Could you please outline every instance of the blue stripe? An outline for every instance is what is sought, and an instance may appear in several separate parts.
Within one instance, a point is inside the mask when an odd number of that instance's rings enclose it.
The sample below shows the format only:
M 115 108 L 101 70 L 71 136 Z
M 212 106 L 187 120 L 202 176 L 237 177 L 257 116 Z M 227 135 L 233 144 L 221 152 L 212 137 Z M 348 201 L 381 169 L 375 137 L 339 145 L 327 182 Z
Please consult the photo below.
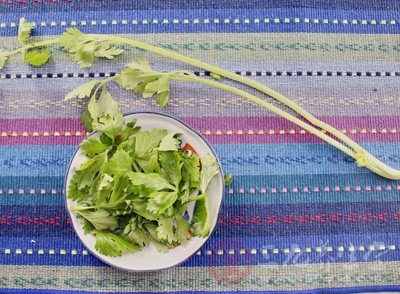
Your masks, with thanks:
M 400 253 L 398 246 L 400 242 L 399 234 L 367 234 L 363 235 L 351 234 L 325 235 L 311 235 L 281 237 L 277 236 L 263 237 L 244 237 L 240 238 L 234 237 L 212 237 L 203 250 L 211 250 L 213 254 L 207 257 L 209 265 L 227 266 L 232 265 L 234 259 L 238 265 L 254 264 L 261 265 L 276 265 L 330 263 L 355 262 L 369 262 L 398 260 Z M 237 253 L 240 249 L 244 249 L 247 253 L 240 257 L 236 254 L 229 256 L 228 251 L 233 250 Z M 218 250 L 223 250 L 223 254 L 219 256 L 215 255 Z M 258 250 L 253 254 L 249 254 L 252 249 Z M 370 246 L 374 246 L 375 251 L 370 250 Z M 396 249 L 390 249 L 390 246 L 395 246 Z M 300 249 L 300 252 L 295 252 L 295 249 Z M 339 246 L 344 248 L 338 251 Z M 195 256 L 191 259 L 194 259 L 199 256 Z M 305 250 L 310 248 L 310 252 Z M 289 250 L 285 254 L 285 249 Z M 385 246 L 384 249 L 379 246 Z
M 230 173 L 234 175 L 287 175 L 324 174 L 372 174 L 369 170 L 358 168 L 353 159 L 327 144 L 212 144 L 226 173 Z M 8 176 L 41 176 L 46 173 L 55 176 L 64 176 L 69 162 L 77 146 L 16 146 L 12 148 L 3 145 L 0 149 L 0 169 Z M 389 164 L 394 168 L 400 168 L 400 150 L 397 143 L 363 143 L 364 147 L 379 159 Z
M 0 196 L 0 205 L 5 206 L 23 205 L 36 206 L 58 206 L 64 204 L 64 195 L 60 189 L 56 190 L 57 192 L 54 194 L 52 194 L 51 188 L 45 191 L 45 193 L 41 194 L 40 190 L 35 190 L 35 193 L 30 194 L 29 190 L 24 190 L 24 193 L 18 194 L 20 190 L 13 190 L 13 194 L 11 194 L 7 191 L 3 191 L 3 195 Z
M 229 205 L 223 204 L 219 216 L 219 224 L 215 232 L 216 236 L 224 237 L 233 236 L 247 236 L 251 237 L 258 236 L 290 236 L 320 234 L 335 234 L 381 232 L 383 233 L 400 232 L 400 202 L 385 202 L 375 203 L 371 202 L 355 203 L 343 203 L 316 203 L 263 205 L 259 204 L 239 205 Z M 69 215 L 64 206 L 0 206 L 0 215 L 8 224 L 2 224 L 2 236 L 15 237 L 23 237 L 31 235 L 60 237 L 65 236 L 74 236 L 72 226 L 68 224 Z
M 232 185 L 226 188 L 224 201 L 224 205 L 255 204 L 284 204 L 317 203 L 356 202 L 376 202 L 378 198 L 380 202 L 389 202 L 400 201 L 398 186 L 400 181 L 386 180 L 373 175 L 369 177 L 364 177 L 357 174 L 349 175 L 332 175 L 318 174 L 313 175 L 273 176 L 234 176 Z M 0 187 L 3 193 L 0 197 L 0 205 L 35 205 L 39 206 L 54 205 L 64 205 L 64 194 L 62 193 L 64 176 L 57 177 L 0 177 Z M 331 190 L 328 192 L 323 190 L 327 187 Z M 297 188 L 297 192 L 293 192 L 293 188 Z M 282 192 L 285 187 L 288 192 Z M 313 191 L 317 187 L 320 191 Z M 337 187 L 341 191 L 334 191 Z M 305 186 L 309 191 L 304 191 Z
M 302 0 L 298 1 L 286 0 L 272 0 L 268 1 L 260 0 L 251 0 L 253 1 L 241 0 L 231 1 L 227 0 L 213 1 L 214 0 L 191 1 L 182 0 L 166 1 L 161 0 L 153 1 L 144 1 L 118 0 L 118 2 L 97 0 L 93 1 L 75 1 L 70 3 L 64 2 L 53 3 L 45 1 L 39 4 L 32 1 L 28 1 L 24 4 L 14 5 L 0 4 L 2 11 L 8 13 L 28 11 L 37 12 L 45 12 L 49 13 L 57 11 L 102 11 L 125 10 L 159 10 L 163 11 L 173 9 L 233 9 L 282 8 L 306 8 L 329 9 L 352 10 L 400 10 L 400 6 L 398 2 L 391 0 L 382 0 L 369 3 L 365 1 L 349 0 L 318 0 L 310 1 Z
M 55 189 L 59 191 L 63 188 L 64 176 L 66 175 L 54 176 L 36 176 L 22 175 L 21 177 L 13 176 L 6 176 L 0 177 L 0 189 L 2 189 L 4 194 L 7 193 L 7 189 L 23 189 L 27 191 L 34 188 L 35 192 L 45 188 L 48 194 L 49 189 Z M 6 195 L 2 195 L 2 197 Z
M 336 234 L 357 233 L 380 232 L 400 232 L 400 202 L 385 202 L 375 203 L 365 202 L 363 203 L 308 203 L 295 205 L 291 204 L 261 205 L 223 205 L 220 212 L 219 219 L 219 225 L 216 230 L 216 236 L 290 236 L 320 234 Z
M 329 263 L 360 262 L 380 262 L 396 261 L 400 256 L 400 238 L 398 234 L 367 234 L 363 235 L 351 234 L 337 235 L 316 235 L 280 237 L 276 236 L 264 237 L 219 237 L 213 234 L 201 250 L 201 254 L 193 256 L 180 266 L 204 266 L 255 265 L 277 265 Z M 76 237 L 50 238 L 41 237 L 19 238 L 4 238 L 0 237 L 0 264 L 24 265 L 23 264 L 80 266 L 101 266 L 106 265 L 90 254 L 83 255 L 84 246 Z M 15 249 L 19 249 L 23 252 L 15 259 Z M 8 248 L 11 252 L 7 254 L 3 252 Z M 66 254 L 60 254 L 59 250 L 65 250 Z M 32 254 L 25 253 L 28 249 L 32 250 Z M 37 254 L 38 250 L 43 250 L 43 254 Z M 49 250 L 55 250 L 54 254 L 49 254 Z M 228 254 L 229 250 L 234 250 L 234 254 Z M 239 250 L 245 250 L 245 254 L 240 254 Z M 71 250 L 76 250 L 76 254 L 71 254 Z M 369 246 L 374 246 L 373 251 Z M 253 254 L 250 250 L 256 250 Z
M 324 174 L 371 174 L 371 172 L 365 169 L 358 168 L 353 159 L 340 151 L 325 143 L 319 144 L 215 144 L 214 147 L 225 172 L 235 175 L 285 175 Z M 389 164 L 394 168 L 400 168 L 400 151 L 398 147 L 398 143 L 362 143 L 363 147 L 379 159 Z
M 3 192 L 0 196 L 0 205 L 62 205 L 63 201 L 63 196 L 62 192 L 64 180 L 64 176 L 27 176 L 23 177 L 11 176 L 0 177 L 0 188 Z M 53 194 L 55 189 L 56 194 Z M 20 194 L 20 190 L 22 190 Z
M 27 176 L 40 176 L 44 175 L 62 176 L 66 173 L 66 169 L 71 158 L 77 146 L 14 146 L 11 148 L 8 146 L 2 146 L 0 149 L 0 169 L 8 176 L 16 176 L 20 177 Z
M 125 33 L 139 34 L 148 33 L 198 33 L 213 32 L 220 33 L 283 32 L 358 33 L 395 34 L 400 31 L 398 15 L 397 11 L 376 11 L 372 10 L 359 12 L 340 10 L 325 10 L 301 8 L 283 8 L 281 9 L 256 9 L 248 10 L 244 9 L 204 10 L 173 10 L 161 11 L 151 10 L 125 11 L 121 10 L 115 11 L 115 16 L 111 20 L 109 12 L 98 11 L 95 17 L 88 19 L 86 12 L 75 12 L 73 18 L 69 12 L 58 12 L 52 13 L 43 18 L 43 14 L 36 13 L 12 14 L 5 15 L 2 21 L 7 24 L 14 22 L 18 23 L 18 19 L 22 16 L 26 17 L 29 21 L 40 23 L 44 20 L 48 22 L 48 26 L 38 26 L 33 34 L 40 35 L 52 35 L 62 33 L 66 28 L 59 25 L 60 21 L 64 21 L 69 25 L 72 21 L 76 21 L 79 28 L 88 33 L 120 34 Z M 7 29 L 0 29 L 0 36 L 17 36 L 17 29 L 7 25 Z M 163 19 L 169 19 L 169 24 L 162 24 Z M 180 24 L 173 24 L 172 19 L 178 19 Z M 135 25 L 130 24 L 132 20 L 137 20 L 139 24 Z M 148 20 L 149 24 L 141 25 L 144 19 Z M 127 20 L 129 24 L 121 24 L 121 20 Z M 349 20 L 349 24 L 342 24 L 342 20 Z M 49 25 L 52 21 L 59 23 L 55 26 Z M 101 25 L 102 20 L 106 20 L 109 24 Z M 352 20 L 357 20 L 359 24 L 351 24 Z M 153 24 L 153 19 L 157 19 L 159 24 Z M 118 21 L 117 25 L 110 24 L 114 20 Z M 361 20 L 367 20 L 367 24 L 361 24 Z M 376 24 L 371 24 L 372 19 L 379 22 Z M 380 24 L 380 20 L 386 20 L 386 24 Z M 81 25 L 81 21 L 86 21 L 88 25 Z M 98 25 L 91 25 L 91 21 L 96 21 Z M 188 19 L 190 23 L 184 23 L 183 19 Z M 204 23 L 203 19 L 208 19 L 210 23 Z M 244 23 L 244 19 L 250 19 L 249 23 Z M 255 23 L 253 19 L 260 19 L 259 23 Z M 395 20 L 396 24 L 390 24 L 390 20 Z M 218 19 L 219 23 L 215 24 L 213 19 Z M 339 24 L 333 23 L 335 19 L 339 20 Z M 265 18 L 269 19 L 269 23 L 264 23 Z M 201 21 L 198 23 L 194 23 L 195 18 Z M 225 23 L 225 19 L 229 19 L 231 23 Z M 239 19 L 240 23 L 235 23 L 234 19 Z M 313 19 L 319 19 L 319 23 L 315 23 Z M 324 19 L 328 19 L 328 23 L 323 23 Z M 301 19 L 296 23 L 295 18 Z M 310 19 L 309 23 L 303 20 Z M 289 19 L 289 24 L 284 20 Z M 279 22 L 274 21 L 279 18 Z
M 225 193 L 224 204 L 228 205 L 249 204 L 289 204 L 312 203 L 362 202 L 378 202 L 389 202 L 400 201 L 400 197 L 398 187 L 400 181 L 394 181 L 382 179 L 374 175 L 367 177 L 358 174 L 346 175 L 315 174 L 317 175 L 270 176 L 234 176 L 232 184 Z M 329 187 L 329 191 L 324 190 Z
M 35 233 L 37 234 L 31 234 L 30 237 L 0 237 L 0 264 L 9 265 L 30 265 L 34 264 L 39 265 L 93 266 L 102 266 L 106 265 L 90 253 L 84 256 L 82 251 L 87 250 L 77 237 L 76 235 L 67 234 L 61 237 L 50 236 L 46 237 L 44 235 Z M 16 258 L 15 249 L 20 249 L 23 254 L 18 254 L 18 258 Z M 4 254 L 5 249 L 11 249 L 11 254 Z M 25 253 L 28 249 L 33 251 L 32 255 Z M 66 254 L 60 254 L 60 250 L 65 250 Z M 38 250 L 43 250 L 43 254 L 38 254 Z M 71 254 L 71 250 L 76 250 L 76 254 Z M 50 255 L 49 250 L 54 250 L 54 253 Z

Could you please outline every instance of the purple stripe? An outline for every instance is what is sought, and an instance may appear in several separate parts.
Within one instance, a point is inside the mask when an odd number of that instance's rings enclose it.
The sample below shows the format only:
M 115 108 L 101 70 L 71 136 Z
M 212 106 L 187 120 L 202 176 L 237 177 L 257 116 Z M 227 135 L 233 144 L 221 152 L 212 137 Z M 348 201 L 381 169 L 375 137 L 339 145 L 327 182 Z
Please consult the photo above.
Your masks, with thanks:
M 320 142 L 321 140 L 311 134 L 301 134 L 301 128 L 283 118 L 270 116 L 259 116 L 255 117 L 212 117 L 192 118 L 186 117 L 181 119 L 200 131 L 210 142 L 219 144 L 230 143 L 291 143 L 314 142 Z M 395 142 L 400 141 L 400 116 L 378 116 L 374 117 L 364 116 L 330 116 L 319 118 L 323 121 L 340 130 L 345 129 L 348 136 L 356 141 L 363 142 Z M 274 135 L 269 135 L 272 129 Z M 220 131 L 222 135 L 216 132 Z M 280 133 L 284 130 L 284 134 Z M 231 131 L 232 135 L 228 135 Z
M 1 132 L 21 132 L 25 131 L 30 132 L 42 132 L 46 131 L 50 132 L 67 130 L 71 131 L 73 129 L 82 131 L 84 129 L 79 119 L 73 118 L 56 118 L 58 119 L 50 118 L 44 119 L 0 119 Z
M 56 119 L 50 118 L 44 119 L 0 119 L 0 146 L 5 145 L 77 145 L 87 134 L 79 119 L 73 118 L 60 118 Z
M 301 128 L 282 118 L 271 116 L 259 116 L 255 117 L 182 117 L 181 119 L 203 134 L 213 144 L 251 143 L 288 143 L 321 142 L 315 135 L 301 133 Z M 0 145 L 77 145 L 84 137 L 86 133 L 78 118 L 61 118 L 59 119 L 0 119 Z M 359 142 L 400 142 L 400 116 L 377 116 L 373 117 L 363 116 L 330 116 L 321 118 L 324 121 L 340 130 L 344 129 L 349 137 Z

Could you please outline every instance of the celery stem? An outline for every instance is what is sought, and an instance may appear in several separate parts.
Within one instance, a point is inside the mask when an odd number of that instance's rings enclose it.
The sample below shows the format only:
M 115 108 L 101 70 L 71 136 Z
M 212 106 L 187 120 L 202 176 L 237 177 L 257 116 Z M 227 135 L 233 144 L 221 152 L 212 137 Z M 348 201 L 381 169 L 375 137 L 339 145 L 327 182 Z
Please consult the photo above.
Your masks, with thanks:
M 301 127 L 332 145 L 350 156 L 354 157 L 355 152 L 322 132 L 314 127 L 281 109 L 247 92 L 231 86 L 217 82 L 217 81 L 207 79 L 195 78 L 190 77 L 188 80 L 184 77 L 172 76 L 171 78 L 177 81 L 186 82 L 192 82 L 194 81 L 211 86 L 236 94 L 256 103 L 261 106 L 279 115 L 288 120 Z
M 55 39 L 54 39 L 38 42 L 33 43 L 25 45 L 15 50 L 5 53 L 4 56 L 8 57 L 24 51 L 27 50 L 35 48 L 45 47 L 57 44 L 59 43 L 59 39 L 57 38 Z
M 205 194 L 203 193 L 197 196 L 193 197 L 192 197 L 188 199 L 188 203 L 191 202 L 203 199 L 205 198 Z
M 400 179 L 400 171 L 391 168 L 367 152 L 358 144 L 338 130 L 316 118 L 298 105 L 281 94 L 255 81 L 220 68 L 180 54 L 175 52 L 137 41 L 120 37 L 96 35 L 90 35 L 92 38 L 109 40 L 109 43 L 126 44 L 158 54 L 193 66 L 243 84 L 259 91 L 275 99 L 296 112 L 312 124 L 330 133 L 352 148 L 352 150 L 339 142 L 328 136 L 321 131 L 282 110 L 263 100 L 246 92 L 224 84 L 215 84 L 216 82 L 204 79 L 200 79 L 197 81 L 237 94 L 254 102 L 300 126 L 320 138 L 357 160 L 359 156 L 364 154 L 367 163 L 363 165 L 372 171 L 384 177 L 391 179 Z
M 333 127 L 321 121 L 299 106 L 294 102 L 274 90 L 248 78 L 236 74 L 213 65 L 208 64 L 198 60 L 180 54 L 175 52 L 138 41 L 115 36 L 89 35 L 93 38 L 98 38 L 110 40 L 108 43 L 112 44 L 112 40 L 117 44 L 123 43 L 149 51 L 161 55 L 168 57 L 210 72 L 238 82 L 255 89 L 275 99 L 293 110 L 309 121 L 311 123 L 332 134 L 354 149 L 361 148 L 360 146 L 348 137 Z

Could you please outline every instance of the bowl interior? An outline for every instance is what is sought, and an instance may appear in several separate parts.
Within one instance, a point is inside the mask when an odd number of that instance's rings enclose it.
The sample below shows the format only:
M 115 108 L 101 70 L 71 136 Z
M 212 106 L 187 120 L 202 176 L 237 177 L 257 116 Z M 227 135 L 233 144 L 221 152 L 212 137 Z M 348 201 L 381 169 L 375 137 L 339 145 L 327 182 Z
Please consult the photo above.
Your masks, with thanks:
M 88 159 L 82 153 L 79 147 L 75 153 L 69 165 L 64 189 L 66 198 L 66 205 L 70 214 L 71 222 L 78 236 L 88 250 L 95 256 L 106 263 L 117 268 L 129 271 L 151 271 L 163 269 L 178 265 L 199 251 L 209 237 L 205 238 L 193 237 L 186 245 L 177 247 L 171 250 L 167 253 L 159 253 L 153 244 L 144 248 L 140 252 L 129 253 L 119 257 L 111 257 L 102 255 L 95 250 L 95 237 L 89 234 L 85 235 L 80 222 L 76 215 L 76 212 L 70 212 L 70 208 L 77 205 L 77 203 L 68 198 L 67 188 L 76 168 Z M 124 116 L 127 121 L 131 121 L 137 118 L 137 125 L 141 126 L 141 130 L 148 130 L 154 128 L 161 128 L 166 129 L 171 132 L 177 132 L 181 133 L 182 144 L 188 143 L 193 146 L 201 157 L 207 154 L 209 154 L 217 158 L 215 153 L 207 141 L 200 135 L 190 127 L 175 118 L 163 114 L 143 112 L 145 113 L 135 113 Z M 208 188 L 207 193 L 210 205 L 211 234 L 214 229 L 218 219 L 218 215 L 224 192 L 224 176 L 220 167 L 220 173 L 212 179 Z M 96 136 L 95 132 L 92 136 Z M 188 214 L 191 215 L 191 210 Z

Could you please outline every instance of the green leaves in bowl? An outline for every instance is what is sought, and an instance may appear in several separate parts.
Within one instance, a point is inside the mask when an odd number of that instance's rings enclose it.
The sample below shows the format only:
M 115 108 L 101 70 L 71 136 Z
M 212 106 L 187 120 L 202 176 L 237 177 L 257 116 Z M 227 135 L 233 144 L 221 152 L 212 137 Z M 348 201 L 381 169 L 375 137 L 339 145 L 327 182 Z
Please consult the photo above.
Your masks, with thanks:
M 135 252 L 153 242 L 159 252 L 165 252 L 174 247 L 186 244 L 193 236 L 206 237 L 210 234 L 210 214 L 209 203 L 206 192 L 210 181 L 220 172 L 219 164 L 213 156 L 208 154 L 201 157 L 187 144 L 182 144 L 181 134 L 157 128 L 143 131 L 135 121 L 127 123 L 119 113 L 112 119 L 103 119 L 94 125 L 97 131 L 96 136 L 91 136 L 81 143 L 80 148 L 86 159 L 75 171 L 68 185 L 67 196 L 77 204 L 70 210 L 76 212 L 81 221 L 85 233 L 94 235 L 96 239 L 95 248 L 99 253 L 108 256 L 120 256 L 128 252 Z

